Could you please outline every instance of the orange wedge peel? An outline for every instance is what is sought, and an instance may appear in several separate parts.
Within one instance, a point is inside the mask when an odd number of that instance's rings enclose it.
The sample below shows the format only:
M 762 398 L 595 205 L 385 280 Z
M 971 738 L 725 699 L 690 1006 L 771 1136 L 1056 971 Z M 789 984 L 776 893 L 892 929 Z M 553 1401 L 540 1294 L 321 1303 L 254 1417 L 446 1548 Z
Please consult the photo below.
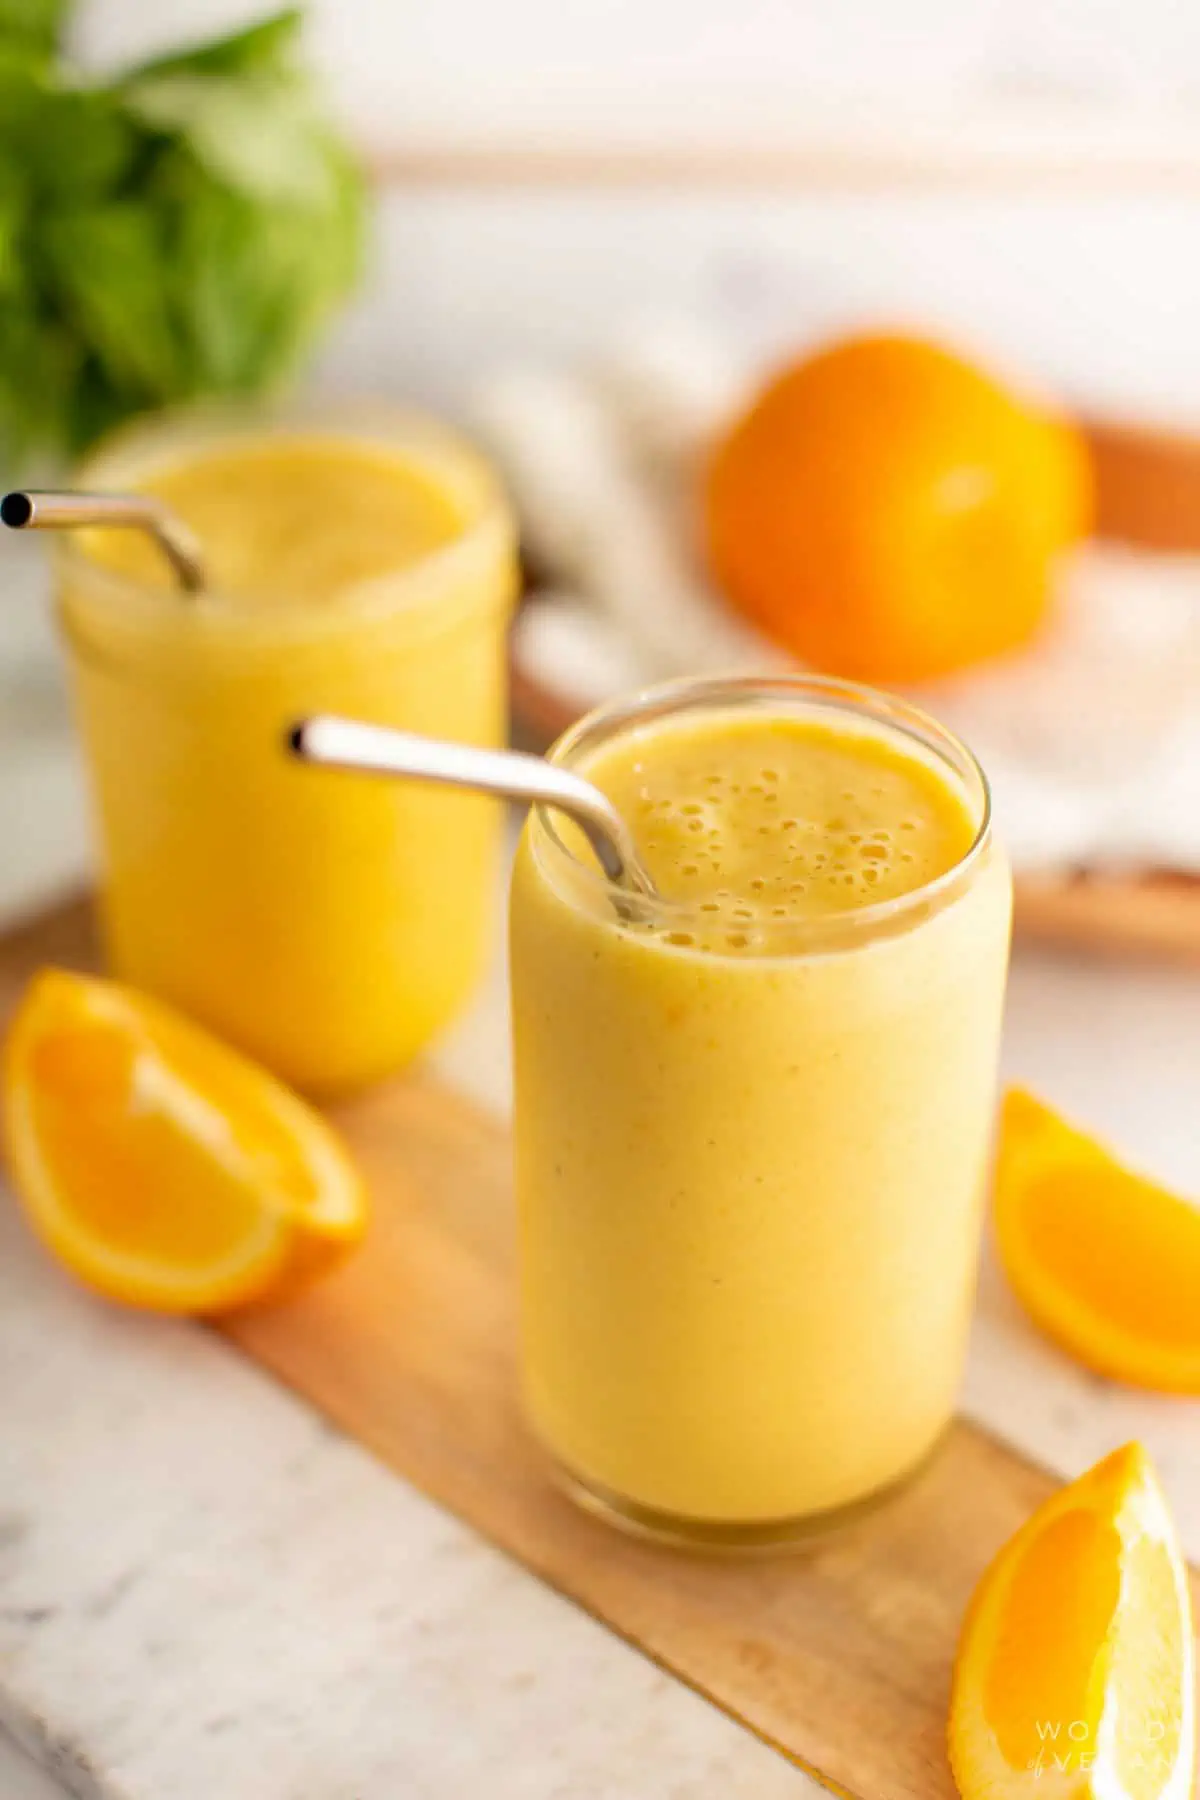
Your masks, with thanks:
M 1200 1394 L 1200 1208 L 1126 1168 L 1101 1145 L 1024 1090 L 1012 1090 L 1004 1101 L 995 1185 L 994 1216 L 999 1255 L 1015 1291 L 1034 1319 L 1067 1350 L 1097 1372 L 1152 1389 Z
M 368 1215 L 362 1182 L 339 1138 L 324 1120 L 278 1081 L 164 1005 L 116 984 L 50 968 L 32 979 L 11 1029 L 5 1051 L 3 1096 L 9 1171 L 30 1222 L 43 1241 L 78 1278 L 111 1299 L 168 1313 L 211 1314 L 284 1293 L 338 1261 L 362 1236 Z
M 1144 1449 L 1133 1443 L 1113 1453 L 1042 1505 L 999 1553 L 976 1590 L 964 1624 L 954 1670 L 948 1744 L 955 1779 L 964 1800 L 1190 1800 L 1195 1762 L 1195 1668 L 1188 1579 L 1166 1502 Z

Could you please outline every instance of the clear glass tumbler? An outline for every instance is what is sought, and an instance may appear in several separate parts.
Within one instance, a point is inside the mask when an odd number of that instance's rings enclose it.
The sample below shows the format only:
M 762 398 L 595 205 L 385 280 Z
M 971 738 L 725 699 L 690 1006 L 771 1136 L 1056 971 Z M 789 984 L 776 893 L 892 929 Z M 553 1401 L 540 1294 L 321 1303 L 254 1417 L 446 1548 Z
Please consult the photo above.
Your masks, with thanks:
M 897 753 L 921 759 L 968 807 L 975 838 L 956 865 L 918 889 L 827 918 L 763 920 L 752 945 L 725 952 L 704 947 L 704 917 L 688 903 L 635 899 L 606 880 L 551 811 L 531 814 L 513 873 L 511 927 L 524 1383 L 530 1421 L 562 1478 L 582 1501 L 628 1527 L 683 1543 L 732 1546 L 785 1543 L 889 1491 L 925 1459 L 952 1416 L 972 1307 L 1010 931 L 1011 887 L 1007 863 L 992 837 L 986 781 L 968 750 L 929 718 L 898 700 L 838 682 L 800 678 L 679 683 L 592 714 L 559 741 L 552 759 L 584 773 L 599 751 L 688 717 L 703 727 L 747 710 L 882 735 Z

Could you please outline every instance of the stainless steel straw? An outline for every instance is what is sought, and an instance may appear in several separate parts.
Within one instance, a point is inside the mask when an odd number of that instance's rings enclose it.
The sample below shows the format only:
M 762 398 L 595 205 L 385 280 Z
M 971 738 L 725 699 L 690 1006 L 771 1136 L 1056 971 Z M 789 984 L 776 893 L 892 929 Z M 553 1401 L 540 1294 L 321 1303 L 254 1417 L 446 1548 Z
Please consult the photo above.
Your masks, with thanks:
M 550 806 L 571 816 L 586 834 L 608 878 L 630 890 L 650 897 L 656 891 L 641 863 L 627 824 L 601 790 L 576 773 L 533 755 L 507 750 L 484 749 L 331 716 L 314 716 L 297 724 L 287 738 L 293 754 L 308 762 L 329 767 L 432 782 L 515 800 Z
M 207 586 L 202 548 L 188 527 L 164 503 L 148 495 L 62 491 L 21 490 L 7 493 L 0 502 L 0 522 L 13 529 L 50 530 L 96 527 L 137 529 L 149 535 L 170 564 L 181 589 L 194 594 Z

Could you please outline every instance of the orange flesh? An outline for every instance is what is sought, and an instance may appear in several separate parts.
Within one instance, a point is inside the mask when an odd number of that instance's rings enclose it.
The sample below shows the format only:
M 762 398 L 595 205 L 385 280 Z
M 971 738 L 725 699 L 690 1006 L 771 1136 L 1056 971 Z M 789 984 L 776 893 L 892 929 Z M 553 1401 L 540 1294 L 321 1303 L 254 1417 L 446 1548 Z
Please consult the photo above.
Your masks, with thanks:
M 1103 1318 L 1136 1338 L 1178 1348 L 1200 1345 L 1200 1214 L 1195 1207 L 1100 1157 L 1057 1161 L 1031 1176 L 1023 1216 L 1028 1249 L 1042 1269 L 1065 1289 L 1081 1295 Z
M 1119 1597 L 1121 1544 L 1113 1524 L 1083 1509 L 1066 1512 L 1033 1541 L 1015 1573 L 983 1691 L 984 1712 L 1007 1762 L 1015 1769 L 1052 1768 L 1069 1755 L 1069 1767 L 1077 1768 L 1079 1755 L 1094 1750 L 1100 1655 Z
M 145 1041 L 116 1023 L 94 1020 L 50 1030 L 32 1047 L 29 1091 L 37 1137 L 75 1221 L 117 1253 L 144 1261 L 196 1265 L 219 1259 L 232 1243 L 254 1232 L 266 1193 L 286 1187 L 292 1200 L 315 1198 L 311 1175 L 290 1135 L 221 1065 L 194 1052 L 163 1068 L 164 1046 Z M 203 1083 L 203 1094 L 186 1092 L 193 1080 Z

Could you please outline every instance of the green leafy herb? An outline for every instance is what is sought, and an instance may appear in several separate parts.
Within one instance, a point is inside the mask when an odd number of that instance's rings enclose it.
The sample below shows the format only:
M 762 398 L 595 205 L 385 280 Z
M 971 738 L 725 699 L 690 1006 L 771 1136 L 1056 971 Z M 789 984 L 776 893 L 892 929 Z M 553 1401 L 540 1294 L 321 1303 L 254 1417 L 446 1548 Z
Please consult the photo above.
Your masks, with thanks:
M 132 71 L 129 79 L 135 82 L 178 74 L 203 76 L 240 75 L 260 70 L 275 71 L 296 54 L 303 14 L 300 8 L 291 7 L 210 44 L 191 47 L 152 59 Z M 9 0 L 13 4 L 21 5 L 23 0 Z
M 299 14 L 292 9 L 217 42 L 157 59 L 104 84 L 79 85 L 50 56 L 62 9 L 33 0 L 0 0 L 0 457 L 75 452 L 113 423 L 148 408 L 213 394 L 257 394 L 287 379 L 354 282 L 361 266 L 365 205 L 362 172 L 325 115 L 298 54 Z
M 69 0 L 0 0 L 0 45 L 39 57 L 48 58 L 56 52 Z

